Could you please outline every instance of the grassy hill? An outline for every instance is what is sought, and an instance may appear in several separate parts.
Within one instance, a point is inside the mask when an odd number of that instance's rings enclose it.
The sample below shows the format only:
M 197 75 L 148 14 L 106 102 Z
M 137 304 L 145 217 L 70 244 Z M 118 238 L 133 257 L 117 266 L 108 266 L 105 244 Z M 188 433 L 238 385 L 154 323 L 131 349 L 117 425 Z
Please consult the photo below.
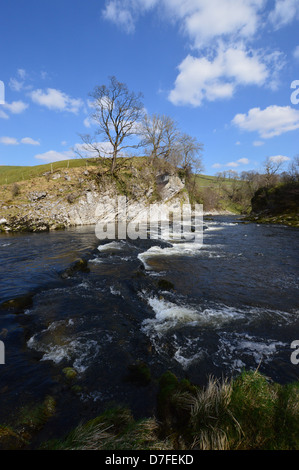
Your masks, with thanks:
M 90 159 L 85 159 L 73 159 L 46 164 L 39 165 L 33 166 L 0 166 L 0 185 L 6 184 L 10 184 L 14 183 L 29 180 L 41 176 L 45 173 L 49 172 L 53 172 L 59 169 L 77 168 L 80 167 L 96 165 L 96 160 Z
M 98 163 L 97 159 L 87 159 L 82 158 L 78 159 L 72 159 L 45 164 L 32 166 L 10 166 L 0 165 L 0 185 L 7 184 L 29 180 L 41 176 L 45 173 L 50 172 L 54 172 L 60 169 L 69 169 L 88 166 L 96 166 Z M 216 177 L 204 175 L 197 175 L 197 183 L 198 187 L 216 187 L 218 183 Z M 132 157 L 131 160 L 133 165 L 135 165 L 146 157 Z M 227 178 L 227 184 L 231 184 L 230 180 Z
M 189 189 L 189 193 L 194 194 L 194 198 L 196 202 L 202 203 L 206 211 L 215 210 L 222 211 L 226 211 L 234 213 L 245 213 L 249 212 L 251 195 L 248 190 L 247 182 L 232 178 L 226 178 L 214 176 L 202 175 L 196 175 L 195 179 L 195 183 L 192 188 Z

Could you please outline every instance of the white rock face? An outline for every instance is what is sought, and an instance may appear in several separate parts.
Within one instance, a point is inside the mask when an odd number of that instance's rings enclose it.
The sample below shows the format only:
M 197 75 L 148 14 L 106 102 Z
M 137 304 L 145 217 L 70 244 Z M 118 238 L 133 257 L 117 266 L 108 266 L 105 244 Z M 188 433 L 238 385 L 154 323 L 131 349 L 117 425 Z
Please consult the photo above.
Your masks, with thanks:
M 102 189 L 94 184 L 88 189 L 83 190 L 81 194 L 75 194 L 73 199 L 62 192 L 58 199 L 53 200 L 53 196 L 44 192 L 40 193 L 36 192 L 30 194 L 28 204 L 24 205 L 15 225 L 26 222 L 41 224 L 54 229 L 62 225 L 69 226 L 94 225 L 111 221 L 120 221 L 146 223 L 149 219 L 154 220 L 169 220 L 169 213 L 176 213 L 180 211 L 183 204 L 189 204 L 189 198 L 187 192 L 183 191 L 184 183 L 175 175 L 164 174 L 166 175 L 157 175 L 157 187 L 160 198 L 159 202 L 150 203 L 154 193 L 154 189 L 136 185 L 133 196 L 129 200 L 124 196 L 120 196 L 114 188 Z M 3 219 L 0 223 L 5 224 L 7 219 Z
M 125 196 L 121 196 L 117 194 L 113 194 L 109 191 L 102 193 L 95 190 L 89 191 L 73 204 L 65 206 L 64 214 L 66 215 L 70 225 L 85 225 L 109 222 L 116 220 L 121 221 L 123 220 L 139 222 L 146 222 L 151 214 L 151 219 L 164 220 L 169 220 L 169 212 L 177 212 L 181 210 L 181 204 L 189 204 L 189 198 L 187 193 L 181 192 L 184 186 L 181 180 L 176 176 L 168 176 L 166 183 L 160 193 L 162 197 L 161 201 L 149 205 L 148 193 L 142 198 L 138 200 L 127 199 Z

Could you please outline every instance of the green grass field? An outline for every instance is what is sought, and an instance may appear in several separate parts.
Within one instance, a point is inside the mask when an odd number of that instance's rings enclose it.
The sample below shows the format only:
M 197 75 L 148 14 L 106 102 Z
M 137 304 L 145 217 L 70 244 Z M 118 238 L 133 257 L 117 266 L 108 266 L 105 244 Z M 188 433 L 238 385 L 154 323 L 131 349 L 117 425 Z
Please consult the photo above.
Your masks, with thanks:
M 33 166 L 0 166 L 0 185 L 7 184 L 11 184 L 17 182 L 29 180 L 36 177 L 41 176 L 45 173 L 57 171 L 59 169 L 76 168 L 86 166 L 92 166 L 98 164 L 96 159 L 80 159 L 72 159 L 45 164 Z M 197 184 L 201 187 L 210 187 L 217 184 L 217 178 L 213 176 L 202 175 L 198 175 L 197 180 Z M 134 165 L 144 157 L 132 158 Z M 227 180 L 228 184 L 229 180 Z
M 51 172 L 55 171 L 59 169 L 78 168 L 78 167 L 95 165 L 97 163 L 91 159 L 85 159 L 73 159 L 46 164 L 33 166 L 0 166 L 0 185 L 13 183 L 23 181 L 29 180 L 36 177 L 40 176 L 47 172 Z

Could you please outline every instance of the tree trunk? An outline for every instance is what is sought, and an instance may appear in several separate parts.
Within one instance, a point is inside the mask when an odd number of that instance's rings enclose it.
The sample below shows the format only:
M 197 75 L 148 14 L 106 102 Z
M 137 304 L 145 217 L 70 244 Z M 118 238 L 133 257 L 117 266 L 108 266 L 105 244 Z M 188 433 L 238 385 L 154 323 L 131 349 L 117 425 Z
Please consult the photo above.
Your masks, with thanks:
M 117 150 L 115 149 L 114 148 L 112 159 L 111 172 L 111 176 L 113 176 L 115 171 L 116 165 L 117 154 Z

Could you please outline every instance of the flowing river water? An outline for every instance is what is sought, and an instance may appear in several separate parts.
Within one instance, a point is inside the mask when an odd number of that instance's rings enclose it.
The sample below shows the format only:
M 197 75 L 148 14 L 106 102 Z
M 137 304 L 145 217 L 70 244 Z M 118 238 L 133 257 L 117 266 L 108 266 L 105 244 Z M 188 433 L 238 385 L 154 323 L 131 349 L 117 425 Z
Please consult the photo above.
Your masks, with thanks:
M 299 338 L 298 229 L 282 226 L 246 224 L 236 216 L 216 216 L 204 220 L 203 246 L 170 243 L 166 239 L 148 240 L 98 241 L 93 226 L 69 229 L 61 232 L 0 235 L 0 303 L 22 296 L 25 301 L 19 310 L 12 310 L 4 303 L 0 312 L 0 339 L 5 345 L 5 364 L 0 365 L 0 424 L 8 421 L 17 410 L 29 404 L 42 402 L 46 395 L 52 395 L 57 403 L 57 414 L 48 424 L 46 437 L 61 435 L 80 422 L 95 417 L 107 407 L 116 403 L 130 407 L 137 416 L 153 415 L 156 406 L 157 379 L 168 369 L 181 378 L 186 377 L 196 384 L 204 386 L 210 374 L 219 378 L 235 376 L 243 370 L 257 369 L 279 383 L 287 383 L 299 379 L 299 366 L 291 363 L 291 343 Z M 145 386 L 130 379 L 130 367 L 138 361 L 145 363 L 151 371 L 152 380 Z M 78 257 L 87 259 L 89 271 L 78 271 L 69 276 L 60 276 Z M 65 367 L 72 367 L 77 373 L 74 383 L 69 383 L 62 372 Z

